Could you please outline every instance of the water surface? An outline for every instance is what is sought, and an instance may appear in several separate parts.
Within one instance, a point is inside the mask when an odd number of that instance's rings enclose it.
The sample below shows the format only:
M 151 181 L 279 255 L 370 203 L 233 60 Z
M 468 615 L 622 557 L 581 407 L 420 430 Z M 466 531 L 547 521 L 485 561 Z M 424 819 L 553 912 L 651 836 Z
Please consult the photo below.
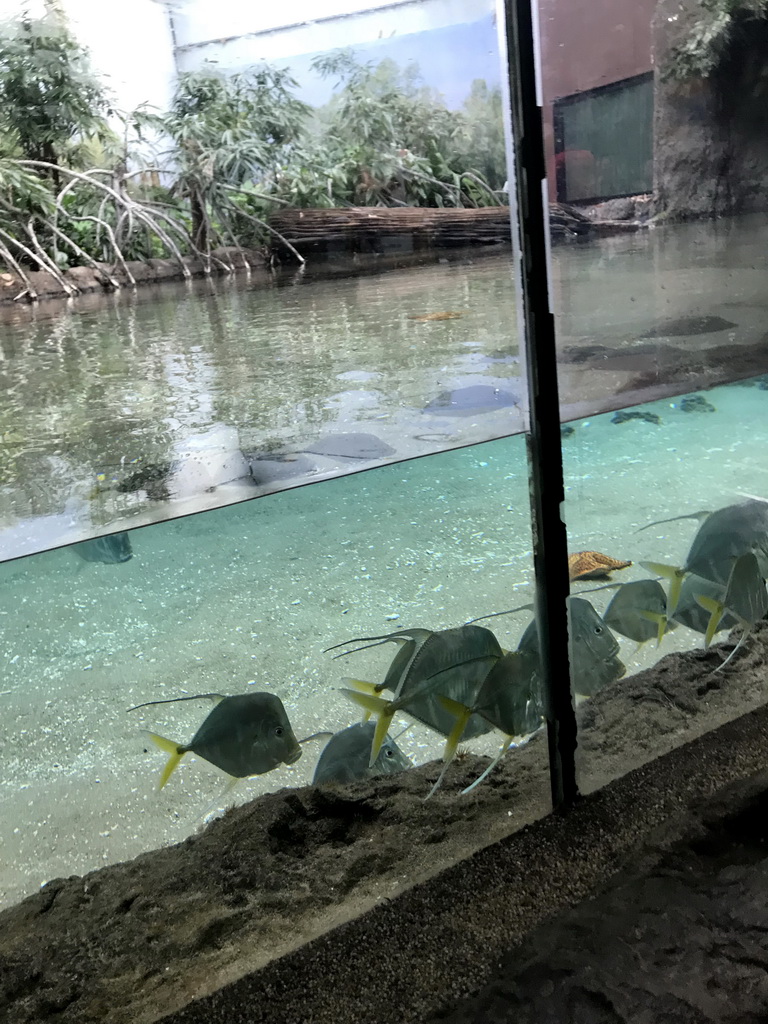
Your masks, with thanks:
M 245 279 L 169 286 L 61 307 L 14 309 L 0 336 L 0 558 L 237 501 L 288 486 L 522 431 L 525 397 L 517 354 L 517 324 L 509 254 L 487 256 L 454 256 L 442 262 L 353 278 L 312 277 L 312 273 L 275 280 L 273 288 L 250 287 Z M 553 294 L 558 316 L 563 414 L 570 419 L 763 371 L 768 259 L 762 243 L 765 217 L 755 217 L 672 227 L 559 247 L 553 253 Z M 371 434 L 390 447 L 394 454 L 367 460 L 300 452 L 322 437 L 351 431 Z M 462 315 L 431 322 L 413 319 L 442 311 Z M 462 407 L 464 388 L 481 397 Z

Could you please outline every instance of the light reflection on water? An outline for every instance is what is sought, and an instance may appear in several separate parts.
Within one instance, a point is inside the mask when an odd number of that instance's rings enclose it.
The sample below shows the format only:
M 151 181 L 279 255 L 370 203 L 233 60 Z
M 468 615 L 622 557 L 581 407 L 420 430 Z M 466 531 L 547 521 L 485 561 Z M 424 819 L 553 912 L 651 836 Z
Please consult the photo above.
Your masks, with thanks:
M 241 280 L 169 286 L 77 305 L 58 315 L 15 310 L 0 339 L 0 558 L 228 503 L 298 483 L 519 432 L 524 422 L 521 405 L 493 405 L 495 393 L 523 398 L 515 345 L 516 319 L 509 255 L 454 256 L 448 261 L 371 276 L 313 279 L 310 272 L 296 286 L 250 288 Z M 576 416 L 704 386 L 735 372 L 725 356 L 742 346 L 747 364 L 764 336 L 766 256 L 762 245 L 764 216 L 686 225 L 555 248 L 553 259 L 553 291 L 562 356 L 561 393 L 566 415 Z M 389 448 L 369 461 L 330 454 L 295 454 L 320 437 L 358 431 L 378 437 Z M 690 315 L 720 318 L 733 327 L 711 332 L 663 336 L 663 324 Z M 449 390 L 480 387 L 485 390 L 463 415 L 430 403 Z M 443 311 L 461 312 L 461 317 L 422 323 L 412 317 Z M 257 485 L 247 474 L 254 455 L 263 477 Z M 662 327 L 662 335 L 643 341 L 643 335 Z M 744 377 L 762 368 L 745 364 Z

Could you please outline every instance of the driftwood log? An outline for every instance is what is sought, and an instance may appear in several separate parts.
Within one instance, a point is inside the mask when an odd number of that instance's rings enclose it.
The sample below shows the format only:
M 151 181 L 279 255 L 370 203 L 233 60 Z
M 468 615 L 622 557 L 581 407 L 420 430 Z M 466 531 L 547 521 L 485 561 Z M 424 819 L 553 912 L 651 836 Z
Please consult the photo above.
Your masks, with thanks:
M 408 207 L 394 208 L 378 207 L 282 209 L 271 215 L 270 225 L 303 255 L 332 255 L 344 252 L 378 253 L 407 252 L 422 249 L 509 244 L 511 238 L 509 206 L 476 208 L 426 208 Z M 583 234 L 589 230 L 590 220 L 572 208 L 552 203 L 550 213 L 552 235 Z M 271 242 L 274 255 L 282 259 L 282 245 L 276 237 Z

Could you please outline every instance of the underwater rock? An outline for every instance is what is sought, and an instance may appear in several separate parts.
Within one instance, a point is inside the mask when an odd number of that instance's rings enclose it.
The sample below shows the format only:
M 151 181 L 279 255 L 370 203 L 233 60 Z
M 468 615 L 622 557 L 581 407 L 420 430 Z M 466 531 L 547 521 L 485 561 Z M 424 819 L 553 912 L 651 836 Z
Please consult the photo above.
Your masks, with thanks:
M 470 415 L 490 411 L 494 409 L 516 406 L 519 402 L 519 398 L 513 393 L 487 385 L 473 385 L 453 390 L 442 392 L 425 406 L 422 411 L 445 415 Z
M 636 419 L 651 423 L 655 425 L 660 425 L 662 421 L 658 415 L 650 412 L 637 410 L 629 411 L 624 410 L 616 413 L 611 419 L 611 423 L 616 424 L 620 424 L 631 420 Z
M 147 463 L 132 472 L 117 483 L 115 488 L 118 493 L 133 493 L 143 489 L 149 498 L 156 500 L 165 500 L 170 496 L 167 482 L 171 471 L 171 463 Z
M 696 336 L 736 328 L 737 324 L 717 316 L 690 316 L 672 319 L 660 325 L 639 336 L 643 338 L 654 338 Z
M 701 395 L 688 396 L 682 399 L 679 406 L 682 412 L 715 412 L 716 408 Z
M 455 319 L 463 317 L 464 313 L 461 311 L 445 311 L 426 314 L 417 314 L 409 315 L 407 319 L 418 322 L 431 322 Z

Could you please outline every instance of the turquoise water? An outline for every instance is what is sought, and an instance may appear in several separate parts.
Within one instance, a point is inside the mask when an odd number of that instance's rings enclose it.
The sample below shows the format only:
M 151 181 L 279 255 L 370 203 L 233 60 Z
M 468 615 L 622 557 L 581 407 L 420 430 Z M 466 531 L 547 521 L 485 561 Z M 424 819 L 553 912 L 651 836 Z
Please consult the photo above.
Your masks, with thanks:
M 66 547 L 0 565 L 2 803 L 0 889 L 4 901 L 13 901 L 51 877 L 85 871 L 185 837 L 199 828 L 207 808 L 224 804 L 222 773 L 189 755 L 160 794 L 155 787 L 165 758 L 140 731 L 145 728 L 186 743 L 210 709 L 202 701 L 126 710 L 142 702 L 192 694 L 267 691 L 280 696 L 299 738 L 321 730 L 335 731 L 358 719 L 358 712 L 339 691 L 346 675 L 379 682 L 393 653 L 381 646 L 336 662 L 324 649 L 347 638 L 418 626 L 440 630 L 483 614 L 526 604 L 533 599 L 527 471 L 523 438 L 518 436 L 383 467 L 131 532 L 133 558 L 121 564 L 87 563 Z M 620 579 L 643 579 L 642 559 L 681 564 L 696 526 L 688 520 L 634 532 L 652 520 L 727 504 L 746 494 L 768 497 L 768 390 L 732 385 L 706 392 L 714 412 L 684 412 L 676 399 L 643 406 L 661 421 L 612 423 L 610 414 L 579 420 L 563 443 L 567 484 L 566 514 L 571 551 L 594 550 L 635 563 Z M 321 744 L 314 742 L 296 764 L 244 782 L 227 799 L 246 800 L 266 791 L 310 782 Z M 681 627 L 658 650 L 621 640 L 621 658 L 631 673 L 670 651 L 701 645 L 701 637 Z M 416 764 L 440 756 L 443 740 L 422 726 L 413 726 L 398 742 Z M 530 611 L 489 622 L 503 646 L 515 647 L 530 618 Z M 468 748 L 491 754 L 499 744 L 493 734 L 467 743 Z M 603 611 L 612 591 L 589 596 Z

